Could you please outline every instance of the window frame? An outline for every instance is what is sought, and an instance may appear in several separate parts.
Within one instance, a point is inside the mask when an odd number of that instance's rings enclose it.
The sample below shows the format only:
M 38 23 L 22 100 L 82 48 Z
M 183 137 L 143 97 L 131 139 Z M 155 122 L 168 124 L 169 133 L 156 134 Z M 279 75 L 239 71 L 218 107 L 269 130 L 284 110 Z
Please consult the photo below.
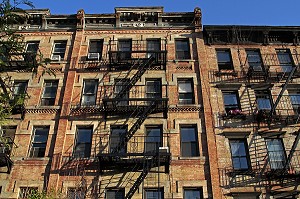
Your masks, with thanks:
M 246 139 L 241 139 L 231 138 L 233 139 L 229 139 L 229 143 L 231 156 L 232 168 L 237 171 L 247 171 L 251 169 L 251 164 L 249 151 L 248 144 Z M 246 154 L 238 155 L 233 155 L 233 149 L 232 142 L 239 143 L 239 144 L 242 143 L 244 148 L 243 149 L 245 153 Z M 246 168 L 242 167 L 241 161 L 242 157 L 245 161 L 246 159 Z M 235 166 L 234 162 L 237 162 L 233 159 L 235 159 L 238 158 L 239 160 L 239 167 L 235 168 Z
M 268 156 L 269 164 L 271 170 L 279 170 L 284 169 L 285 164 L 287 159 L 286 151 L 284 146 L 283 139 L 281 138 L 267 138 L 265 139 L 266 143 Z M 279 141 L 276 143 L 280 143 L 281 150 L 279 150 L 271 151 L 269 145 L 268 141 Z M 274 159 L 272 160 L 272 155 L 270 155 L 271 153 L 269 152 L 275 153 L 275 157 L 274 155 L 273 157 L 279 158 L 277 157 L 281 157 L 283 159 Z M 277 154 L 281 153 L 280 154 L 280 155 Z M 277 163 L 280 162 L 280 164 Z M 274 148 L 274 145 L 273 146 Z
M 47 141 L 48 143 L 50 127 L 48 126 L 34 126 L 33 129 L 33 133 L 32 131 L 30 146 L 29 150 L 28 157 L 33 158 L 41 158 L 46 157 Z M 35 140 L 37 130 L 41 130 L 42 132 L 40 133 L 45 133 L 47 134 L 43 135 L 47 138 L 43 141 L 37 142 L 33 141 Z M 33 148 L 40 148 L 45 149 L 42 151 L 43 155 L 39 155 L 39 151 L 38 150 L 38 154 L 36 157 L 35 152 L 36 150 Z M 36 147 L 33 145 L 37 145 Z M 43 136 L 42 134 L 41 135 Z
M 181 79 L 177 79 L 178 99 L 178 104 L 184 105 L 191 104 L 195 104 L 194 86 L 194 83 L 192 78 L 179 78 Z M 190 83 L 191 90 L 190 92 L 186 91 L 180 91 L 180 84 L 183 84 L 181 83 L 187 84 L 185 83 Z
M 222 70 L 226 71 L 227 70 L 234 71 L 234 67 L 232 59 L 232 57 L 230 49 L 216 49 L 216 53 L 218 68 L 219 71 L 224 71 Z M 229 58 L 230 59 L 226 61 L 224 60 L 220 60 L 220 55 L 217 53 L 228 53 Z
M 124 60 L 129 59 L 131 58 L 132 50 L 132 40 L 131 38 L 129 39 L 118 39 L 118 49 L 119 59 L 126 59 Z M 129 44 L 128 46 L 126 45 Z
M 25 95 L 27 94 L 26 90 L 27 92 L 28 84 L 28 80 L 14 80 L 13 89 L 13 96 L 18 96 Z M 17 87 L 20 88 L 20 86 L 16 86 L 16 84 L 24 84 L 24 88 L 23 91 L 20 92 L 19 90 L 16 94 L 16 89 Z
M 298 90 L 289 90 L 288 93 L 291 104 L 295 115 L 299 115 L 300 113 L 300 91 Z M 293 103 L 293 102 L 297 102 L 298 103 Z
M 105 192 L 105 199 L 124 199 L 125 197 L 125 188 L 120 188 L 116 189 L 112 188 L 113 189 L 106 189 Z M 116 197 L 115 193 L 113 198 L 112 196 L 108 194 L 108 192 L 117 193 L 121 193 L 122 196 L 118 196 Z
M 198 134 L 198 130 L 197 125 L 192 125 L 194 124 L 189 125 L 185 124 L 179 126 L 180 134 L 180 152 L 181 157 L 199 157 L 200 155 L 199 141 Z M 192 135 L 195 139 L 192 141 L 183 141 L 183 130 L 184 128 L 189 129 L 193 129 L 193 131 L 194 135 Z M 184 147 L 185 144 L 189 144 L 190 147 L 190 154 L 187 154 L 188 151 L 186 151 L 187 147 Z M 194 151 L 193 149 L 194 146 Z M 189 137 L 188 139 L 190 139 Z
M 164 188 L 162 187 L 158 188 L 144 188 L 143 194 L 144 192 L 144 198 L 146 199 L 163 199 L 164 197 Z M 153 196 L 150 198 L 148 198 L 148 195 L 146 194 L 151 192 L 160 194 L 156 196 L 159 196 L 154 198 L 154 196 Z
M 39 49 L 39 47 L 40 41 L 27 41 L 26 44 L 25 52 L 28 53 L 30 53 L 36 55 Z M 35 47 L 33 51 L 32 50 L 28 50 L 28 46 L 29 46 L 32 45 Z
M 175 58 L 178 60 L 189 60 L 191 59 L 191 55 L 190 42 L 188 38 L 178 38 L 176 39 L 175 40 Z M 184 47 L 187 49 L 182 48 L 183 45 L 185 45 Z M 182 45 L 179 45 L 180 44 Z
M 183 187 L 183 199 L 190 199 L 190 196 L 189 198 L 187 197 L 186 196 L 186 191 L 199 191 L 200 194 L 199 199 L 203 199 L 204 198 L 203 193 L 203 188 L 201 187 Z M 194 199 L 193 197 L 192 199 Z
M 146 57 L 149 58 L 152 56 L 156 58 L 157 59 L 161 59 L 161 39 L 159 38 L 147 38 L 146 41 L 146 50 L 147 52 Z
M 102 58 L 103 48 L 104 44 L 104 40 L 102 39 L 91 39 L 90 41 L 89 39 L 88 55 L 88 59 L 91 60 L 95 60 L 93 59 L 92 59 L 89 57 L 92 52 L 93 54 L 96 53 L 98 54 L 98 56 L 97 60 L 101 60 Z M 92 43 L 96 42 L 94 43 L 96 43 L 96 49 L 95 51 L 92 47 Z
M 122 137 L 124 140 L 128 132 L 128 126 L 120 125 L 111 125 L 110 128 L 109 149 L 109 153 L 114 153 L 112 152 L 119 153 L 127 153 L 127 144 L 125 141 L 125 145 L 120 148 L 119 150 L 115 150 L 122 141 Z M 114 130 L 117 130 L 115 133 Z M 121 135 L 122 134 L 124 135 Z
M 162 125 L 145 125 L 145 135 L 144 148 L 144 152 L 147 153 L 155 152 L 155 153 L 159 151 L 159 147 L 162 147 L 163 145 L 163 129 Z M 152 133 L 156 134 L 158 132 L 154 131 L 150 131 L 153 129 L 155 130 L 158 129 L 159 131 L 159 136 L 155 135 L 150 135 L 150 136 L 148 135 Z
M 83 80 L 82 94 L 81 97 L 81 106 L 91 106 L 96 105 L 97 97 L 98 85 L 99 83 L 97 79 L 85 79 L 87 80 Z M 85 93 L 86 82 L 87 83 L 89 82 L 93 82 L 94 84 L 94 91 L 91 93 Z M 90 103 L 86 102 L 85 101 L 85 97 L 91 97 L 94 96 L 94 98 L 93 102 Z
M 93 126 L 77 126 L 76 131 L 75 139 L 74 140 L 73 157 L 86 158 L 90 157 L 91 155 L 92 142 L 93 132 Z M 89 142 L 79 142 L 79 138 L 82 137 L 78 134 L 82 133 L 85 134 L 86 132 L 84 131 L 89 131 L 90 135 L 91 136 L 87 137 L 89 135 L 85 135 L 84 137 L 89 138 Z M 80 150 L 83 149 L 78 147 L 80 146 L 84 145 L 84 151 Z M 81 132 L 81 130 L 83 131 L 85 132 Z
M 56 98 L 58 87 L 59 81 L 57 80 L 45 80 L 44 82 L 42 95 L 41 100 L 41 106 L 54 106 L 55 104 Z M 56 87 L 55 95 L 52 97 L 45 97 L 46 88 L 52 88 L 53 86 L 54 83 L 54 88 Z M 49 83 L 51 83 L 51 85 L 47 86 L 48 85 L 45 85 Z M 51 100 L 53 101 L 50 101 Z
M 157 98 L 162 98 L 162 83 L 161 79 L 157 78 L 150 78 L 148 79 L 149 78 L 145 79 L 146 89 L 146 94 L 145 92 L 146 96 L 144 97 L 149 98 L 154 98 L 159 99 Z M 152 82 L 152 83 L 154 84 L 150 85 L 148 84 Z
M 226 113 L 229 114 L 230 114 L 231 111 L 237 110 L 241 110 L 241 106 L 239 96 L 239 92 L 237 90 L 229 91 L 225 90 L 227 91 L 222 91 L 224 107 Z M 235 100 L 233 101 L 236 101 L 236 104 L 227 104 L 226 101 L 226 96 L 230 96 L 228 95 L 235 96 Z
M 53 57 L 54 55 L 58 55 L 60 56 L 60 60 L 56 60 L 59 61 L 64 60 L 65 58 L 66 51 L 67 47 L 67 40 L 56 40 L 58 41 L 54 41 L 53 46 L 53 47 L 51 55 L 51 59 L 54 60 Z M 56 48 L 56 45 L 64 45 L 64 47 L 60 47 Z M 58 51 L 56 53 L 56 50 L 60 50 Z
M 276 49 L 276 53 L 280 67 L 281 67 L 281 71 L 284 73 L 290 73 L 295 65 L 293 59 L 293 58 L 289 49 Z M 286 59 L 284 60 L 286 61 L 282 62 L 283 60 L 282 58 Z M 284 69 L 285 68 L 287 69 Z
M 257 110 L 262 111 L 260 110 L 265 111 L 269 111 L 271 110 L 273 106 L 273 102 L 272 97 L 270 90 L 255 90 L 255 94 L 257 107 Z M 269 103 L 267 105 L 266 103 L 267 99 Z M 267 107 L 268 105 L 269 107 L 269 108 Z M 260 99 L 262 100 L 259 100 Z M 264 103 L 261 103 L 262 102 Z M 263 105 L 260 105 L 261 104 Z M 264 107 L 261 107 L 262 106 Z
M 259 49 L 246 49 L 245 52 L 246 50 L 247 57 L 247 61 L 249 66 L 249 70 L 250 70 L 254 72 L 264 72 L 264 65 L 262 59 L 261 54 Z M 253 58 L 257 61 L 252 61 L 252 60 L 248 58 L 250 57 L 251 59 L 251 56 L 256 58 Z

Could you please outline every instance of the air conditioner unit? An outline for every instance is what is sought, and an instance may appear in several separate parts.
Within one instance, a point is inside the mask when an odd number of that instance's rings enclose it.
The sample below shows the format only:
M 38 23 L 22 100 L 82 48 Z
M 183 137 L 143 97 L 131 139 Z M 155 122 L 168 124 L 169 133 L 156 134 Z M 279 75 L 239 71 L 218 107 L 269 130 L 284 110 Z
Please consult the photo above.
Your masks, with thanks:
M 100 56 L 99 53 L 88 53 L 88 59 L 91 60 L 99 60 Z
M 169 153 L 169 147 L 159 147 L 159 152 L 162 153 Z
M 51 60 L 54 61 L 60 61 L 61 60 L 61 56 L 59 55 L 52 55 Z

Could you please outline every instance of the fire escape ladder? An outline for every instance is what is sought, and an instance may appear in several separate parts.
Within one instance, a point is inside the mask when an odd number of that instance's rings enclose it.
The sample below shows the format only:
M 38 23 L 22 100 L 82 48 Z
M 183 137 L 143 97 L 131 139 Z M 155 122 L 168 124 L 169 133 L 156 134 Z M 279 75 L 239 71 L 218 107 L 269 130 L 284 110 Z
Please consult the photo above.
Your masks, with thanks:
M 131 199 L 134 194 L 144 180 L 151 169 L 154 165 L 156 158 L 156 156 L 149 157 L 145 156 L 144 159 L 143 169 L 140 175 L 135 182 L 128 192 L 125 197 L 125 199 Z
M 270 114 L 268 119 L 268 123 L 270 127 L 270 125 L 272 116 L 276 113 L 275 112 L 276 108 L 279 103 L 281 98 L 283 95 L 283 94 L 292 78 L 295 72 L 298 68 L 299 66 L 299 62 L 298 64 L 294 66 L 289 74 L 289 75 L 285 82 L 282 86 L 282 88 L 272 108 L 271 109 Z
M 155 58 L 156 57 L 152 56 L 151 57 L 143 61 L 138 65 L 137 69 L 138 69 L 137 73 L 135 73 L 133 77 L 129 80 L 130 81 L 125 83 L 127 84 L 123 86 L 121 90 L 115 97 L 116 99 L 120 99 L 124 97 L 126 95 L 127 91 L 129 91 L 132 87 L 141 77 L 147 69 L 148 67 L 152 65 L 155 60 Z
M 152 112 L 156 105 L 156 101 L 154 100 L 152 101 L 151 101 L 147 108 L 145 108 L 143 112 L 142 111 L 140 115 L 138 115 L 138 118 L 132 126 L 127 133 L 121 140 L 117 147 L 114 149 L 112 153 L 116 153 L 120 151 L 132 137 L 135 133 L 140 127 L 147 118 L 148 115 Z
M 284 166 L 284 171 L 288 169 L 289 169 L 290 164 L 293 157 L 294 153 L 295 152 L 300 139 L 300 130 L 298 130 L 296 137 L 293 143 L 292 147 L 288 156 L 286 162 Z

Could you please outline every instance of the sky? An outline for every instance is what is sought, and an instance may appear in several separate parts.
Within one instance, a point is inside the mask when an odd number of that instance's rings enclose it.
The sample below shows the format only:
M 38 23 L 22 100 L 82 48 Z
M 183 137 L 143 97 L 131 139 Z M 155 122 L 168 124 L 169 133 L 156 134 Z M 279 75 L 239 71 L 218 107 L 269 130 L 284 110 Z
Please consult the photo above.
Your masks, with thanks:
M 300 26 L 300 13 L 299 9 L 300 5 L 300 0 L 31 0 L 36 8 L 49 8 L 52 14 L 75 14 L 80 9 L 84 9 L 86 13 L 92 14 L 93 13 L 114 13 L 114 7 L 121 7 L 144 6 L 163 6 L 165 12 L 193 12 L 195 7 L 200 7 L 202 11 L 202 21 L 203 25 L 255 25 Z

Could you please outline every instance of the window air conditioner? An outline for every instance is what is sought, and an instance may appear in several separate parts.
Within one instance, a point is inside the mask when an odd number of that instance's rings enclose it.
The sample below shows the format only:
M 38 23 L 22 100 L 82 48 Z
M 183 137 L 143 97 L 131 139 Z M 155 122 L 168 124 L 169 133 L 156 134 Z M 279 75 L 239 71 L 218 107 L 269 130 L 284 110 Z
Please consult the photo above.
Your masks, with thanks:
M 61 60 L 61 56 L 59 55 L 52 55 L 52 56 L 51 60 L 56 61 L 60 61 Z
M 169 153 L 169 147 L 159 147 L 159 152 L 162 153 Z
M 91 60 L 99 60 L 99 56 L 100 58 L 99 53 L 88 53 L 88 59 Z

